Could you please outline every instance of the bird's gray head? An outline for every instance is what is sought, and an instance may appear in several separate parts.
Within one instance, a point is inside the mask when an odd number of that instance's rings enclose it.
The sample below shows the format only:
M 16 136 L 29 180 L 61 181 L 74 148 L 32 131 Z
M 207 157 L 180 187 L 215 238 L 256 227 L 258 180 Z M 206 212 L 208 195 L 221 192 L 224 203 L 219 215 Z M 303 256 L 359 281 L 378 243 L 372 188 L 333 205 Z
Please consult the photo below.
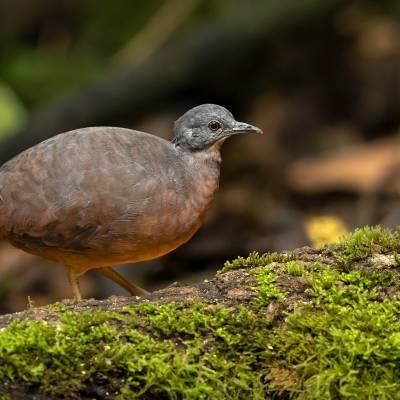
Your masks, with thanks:
M 173 142 L 180 147 L 190 151 L 199 151 L 205 149 L 218 142 L 222 142 L 228 137 L 240 133 L 262 133 L 261 129 L 248 124 L 236 121 L 232 114 L 225 108 L 221 106 L 213 104 L 205 104 L 194 107 L 188 111 L 175 122 L 174 129 L 175 136 Z

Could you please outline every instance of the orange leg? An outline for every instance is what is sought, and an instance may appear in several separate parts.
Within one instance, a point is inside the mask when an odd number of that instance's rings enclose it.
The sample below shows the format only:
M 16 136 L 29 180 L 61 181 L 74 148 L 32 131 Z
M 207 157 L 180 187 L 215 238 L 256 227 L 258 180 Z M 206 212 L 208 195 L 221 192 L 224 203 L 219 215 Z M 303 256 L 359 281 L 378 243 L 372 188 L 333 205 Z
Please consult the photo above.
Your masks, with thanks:
M 136 296 L 144 295 L 150 293 L 145 290 L 131 283 L 125 279 L 125 278 L 115 271 L 110 267 L 102 267 L 104 268 L 99 268 L 99 270 L 102 274 L 127 290 L 131 295 Z
M 80 292 L 79 281 L 79 277 L 81 274 L 76 273 L 73 269 L 66 266 L 68 278 L 73 294 L 75 300 L 78 301 L 82 300 L 82 297 Z

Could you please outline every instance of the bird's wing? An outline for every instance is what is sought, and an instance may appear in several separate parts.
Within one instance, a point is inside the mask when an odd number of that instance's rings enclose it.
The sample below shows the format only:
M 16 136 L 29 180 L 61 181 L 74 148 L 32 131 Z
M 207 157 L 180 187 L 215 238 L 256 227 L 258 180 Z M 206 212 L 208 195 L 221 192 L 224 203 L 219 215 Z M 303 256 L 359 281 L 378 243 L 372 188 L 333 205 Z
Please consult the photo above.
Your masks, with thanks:
M 163 185 L 168 185 L 168 179 L 161 165 L 166 152 L 170 152 L 169 143 L 151 135 L 117 128 L 92 128 L 84 132 L 74 131 L 61 135 L 30 149 L 3 166 L 0 170 L 0 229 L 4 236 L 38 245 L 54 246 L 77 251 L 81 250 L 86 246 L 93 246 L 92 237 L 108 235 L 111 225 L 119 221 L 125 230 L 142 213 L 147 203 L 155 197 Z

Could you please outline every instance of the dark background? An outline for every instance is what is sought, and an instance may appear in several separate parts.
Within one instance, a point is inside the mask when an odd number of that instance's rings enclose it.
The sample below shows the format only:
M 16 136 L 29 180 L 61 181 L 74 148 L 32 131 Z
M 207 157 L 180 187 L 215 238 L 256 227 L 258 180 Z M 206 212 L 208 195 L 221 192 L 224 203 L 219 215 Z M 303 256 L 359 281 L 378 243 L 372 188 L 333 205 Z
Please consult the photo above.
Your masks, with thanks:
M 330 0 L 251 0 L 118 0 L 101 2 L 93 0 L 15 0 L 0 2 L 0 164 L 24 149 L 60 132 L 84 126 L 110 125 L 134 128 L 170 138 L 173 121 L 192 106 L 206 102 L 221 104 L 231 110 L 237 118 L 263 128 L 265 136 L 232 137 L 224 146 L 221 186 L 206 224 L 189 243 L 163 258 L 135 266 L 121 267 L 119 271 L 149 289 L 156 289 L 175 281 L 192 282 L 210 277 L 226 260 L 255 250 L 265 252 L 330 242 L 357 226 L 380 223 L 392 227 L 400 223 L 400 211 L 398 207 L 400 148 L 399 140 L 400 102 L 400 4 L 399 0 L 369 1 Z M 36 306 L 70 296 L 64 269 L 0 243 L 0 312 L 25 309 L 29 296 Z M 124 292 L 92 271 L 82 278 L 83 296 L 100 298 Z

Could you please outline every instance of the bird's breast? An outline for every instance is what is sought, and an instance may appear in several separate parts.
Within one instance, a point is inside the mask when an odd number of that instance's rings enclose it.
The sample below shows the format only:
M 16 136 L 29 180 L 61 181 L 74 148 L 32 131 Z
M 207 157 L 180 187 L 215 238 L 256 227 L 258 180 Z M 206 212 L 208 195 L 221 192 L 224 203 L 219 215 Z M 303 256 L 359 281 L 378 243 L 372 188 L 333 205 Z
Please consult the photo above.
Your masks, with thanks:
M 218 187 L 219 175 L 219 168 L 213 168 L 200 162 L 190 164 L 183 174 L 176 174 L 168 181 L 168 185 L 161 187 L 157 194 L 147 201 L 142 214 L 135 222 L 135 226 L 132 226 L 134 238 L 130 243 L 137 243 L 140 247 L 141 259 L 148 259 L 157 257 L 167 253 L 189 240 L 202 224 Z

